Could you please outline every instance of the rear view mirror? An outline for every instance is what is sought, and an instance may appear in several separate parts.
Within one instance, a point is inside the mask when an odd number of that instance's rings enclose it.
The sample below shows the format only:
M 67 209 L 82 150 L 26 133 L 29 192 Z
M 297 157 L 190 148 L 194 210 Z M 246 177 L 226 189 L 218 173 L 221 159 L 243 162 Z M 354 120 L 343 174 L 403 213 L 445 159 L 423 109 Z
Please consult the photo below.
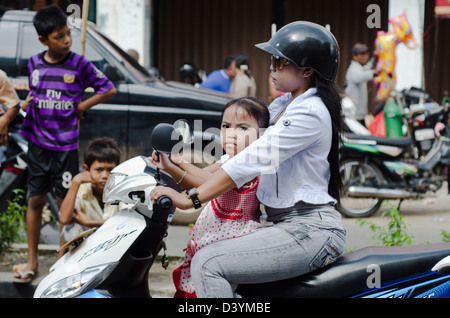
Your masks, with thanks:
M 190 129 L 189 123 L 185 120 L 183 119 L 179 119 L 181 120 L 177 120 L 173 125 L 175 129 L 179 132 L 183 139 L 184 144 L 192 144 L 194 141 L 194 136 Z
M 176 129 L 172 124 L 161 123 L 156 126 L 153 130 L 151 137 L 151 144 L 154 150 L 158 152 L 167 154 L 171 154 L 176 146 L 181 142 L 183 142 L 183 137 L 180 133 L 178 129 Z M 176 149 L 183 148 L 181 147 Z

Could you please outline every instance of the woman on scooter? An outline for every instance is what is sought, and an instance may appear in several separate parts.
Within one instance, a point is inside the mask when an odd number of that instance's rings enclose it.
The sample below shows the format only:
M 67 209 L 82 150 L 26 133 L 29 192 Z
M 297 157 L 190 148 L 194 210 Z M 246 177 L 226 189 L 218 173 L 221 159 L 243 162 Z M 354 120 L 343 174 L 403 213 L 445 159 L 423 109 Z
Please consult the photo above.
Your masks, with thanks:
M 340 99 L 334 84 L 339 64 L 339 48 L 334 36 L 322 26 L 308 22 L 294 22 L 280 29 L 269 42 L 256 46 L 272 55 L 271 77 L 276 89 L 287 93 L 270 104 L 271 125 L 261 137 L 228 161 L 206 182 L 197 188 L 191 189 L 186 197 L 170 189 L 158 187 L 151 194 L 153 201 L 164 194 L 171 197 L 175 205 L 182 209 L 200 206 L 200 202 L 206 202 L 235 187 L 240 187 L 260 174 L 260 182 L 257 192 L 258 199 L 265 207 L 268 218 L 274 225 L 244 236 L 218 242 L 203 248 L 196 253 L 191 264 L 191 272 L 197 297 L 233 297 L 236 285 L 261 283 L 292 278 L 323 267 L 335 261 L 344 250 L 345 234 L 340 215 L 333 206 L 339 199 L 342 186 L 338 166 L 341 111 Z

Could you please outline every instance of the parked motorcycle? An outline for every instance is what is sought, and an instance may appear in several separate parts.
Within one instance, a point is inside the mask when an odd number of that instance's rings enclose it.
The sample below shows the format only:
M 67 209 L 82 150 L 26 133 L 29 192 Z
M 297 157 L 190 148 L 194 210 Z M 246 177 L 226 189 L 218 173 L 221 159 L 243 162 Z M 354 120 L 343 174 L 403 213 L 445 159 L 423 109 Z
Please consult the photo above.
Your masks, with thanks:
M 408 89 L 404 89 L 401 93 L 394 93 L 395 100 L 401 109 L 403 116 L 404 127 L 406 128 L 406 135 L 412 139 L 413 143 L 412 153 L 411 154 L 413 158 L 418 159 L 422 157 L 431 149 L 435 137 L 434 128 L 438 121 L 442 107 L 431 99 L 429 95 L 422 89 L 412 87 Z
M 150 193 L 155 186 L 162 185 L 180 190 L 173 179 L 152 165 L 146 157 L 136 157 L 121 164 L 113 170 L 105 188 L 104 202 L 124 202 L 131 205 L 106 221 L 104 225 L 93 233 L 83 234 L 69 242 L 69 251 L 51 267 L 49 273 L 37 287 L 34 297 L 50 298 L 59 297 L 98 298 L 129 297 L 150 297 L 148 285 L 148 273 L 157 255 L 165 246 L 164 240 L 175 209 L 169 197 L 161 197 L 156 204 L 152 204 Z M 236 292 L 244 298 L 264 297 L 268 298 L 285 297 L 450 297 L 450 244 L 443 243 L 434 245 L 402 247 L 370 247 L 344 254 L 337 262 L 322 269 L 296 278 L 270 283 L 238 286 Z M 152 137 L 152 145 L 160 152 L 170 153 L 174 143 L 179 143 L 179 137 L 173 135 L 174 128 L 166 124 L 155 127 Z M 163 137 L 168 134 L 173 138 Z
M 447 124 L 448 105 L 441 107 L 439 111 L 416 117 L 410 120 L 427 121 L 436 118 L 445 124 L 445 128 L 441 136 L 435 140 L 431 148 L 421 160 L 406 157 L 404 153 L 408 151 L 409 143 L 407 139 L 397 139 L 381 138 L 370 136 L 360 136 L 353 134 L 343 135 L 342 152 L 342 160 L 340 168 L 345 192 L 338 206 L 338 210 L 347 217 L 368 217 L 376 213 L 385 199 L 403 200 L 408 199 L 419 199 L 434 193 L 440 189 L 443 183 L 443 172 L 450 162 L 450 128 Z
M 343 122 L 348 132 L 353 133 L 359 135 L 364 135 L 368 136 L 372 134 L 368 129 L 357 120 L 355 116 L 356 114 L 356 106 L 350 97 L 344 96 L 341 101 L 342 107 L 343 118 Z
M 435 137 L 434 130 L 437 121 L 437 117 L 431 115 L 440 112 L 441 106 L 429 98 L 431 97 L 422 89 L 412 87 L 399 92 L 393 92 L 392 95 L 393 102 L 397 104 L 401 110 L 404 133 L 405 137 L 398 137 L 395 144 L 401 144 L 409 148 L 403 154 L 408 158 L 420 159 L 423 156 L 430 150 Z M 364 126 L 355 119 L 356 106 L 348 95 L 342 99 L 343 121 L 348 133 L 359 135 L 370 136 L 371 132 Z M 383 141 L 382 138 L 393 139 L 385 137 L 376 138 L 378 142 L 390 144 L 393 141 Z
M 27 154 L 28 150 L 28 141 L 22 137 L 19 133 L 24 116 L 22 110 L 11 123 L 8 128 L 8 144 L 0 146 L 0 213 L 7 210 L 8 205 L 8 201 L 13 199 L 13 190 L 18 189 L 27 190 L 28 162 Z M 43 226 L 48 225 L 59 228 L 59 209 L 54 195 L 50 192 L 47 195 L 47 203 L 44 208 L 43 219 Z M 18 204 L 26 204 L 25 198 Z

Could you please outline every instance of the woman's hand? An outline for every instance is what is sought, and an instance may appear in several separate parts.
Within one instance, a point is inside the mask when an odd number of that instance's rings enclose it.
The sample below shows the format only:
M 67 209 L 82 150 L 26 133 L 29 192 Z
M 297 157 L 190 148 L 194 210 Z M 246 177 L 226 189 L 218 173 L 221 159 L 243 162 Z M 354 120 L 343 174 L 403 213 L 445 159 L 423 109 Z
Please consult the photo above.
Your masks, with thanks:
M 158 198 L 162 196 L 166 196 L 170 198 L 175 206 L 183 210 L 186 210 L 193 207 L 193 203 L 192 202 L 187 196 L 180 193 L 176 191 L 171 188 L 159 186 L 154 188 L 150 194 L 153 204 L 155 204 Z

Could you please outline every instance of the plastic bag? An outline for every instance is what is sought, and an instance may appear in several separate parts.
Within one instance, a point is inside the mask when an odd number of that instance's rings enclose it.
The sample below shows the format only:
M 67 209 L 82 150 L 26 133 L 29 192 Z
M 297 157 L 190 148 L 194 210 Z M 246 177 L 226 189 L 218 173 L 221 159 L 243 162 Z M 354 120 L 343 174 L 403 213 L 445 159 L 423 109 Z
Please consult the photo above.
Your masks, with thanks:
M 371 123 L 368 128 L 372 135 L 379 137 L 386 137 L 387 135 L 386 128 L 386 124 L 385 120 L 384 111 L 381 111 L 375 116 L 373 121 Z

